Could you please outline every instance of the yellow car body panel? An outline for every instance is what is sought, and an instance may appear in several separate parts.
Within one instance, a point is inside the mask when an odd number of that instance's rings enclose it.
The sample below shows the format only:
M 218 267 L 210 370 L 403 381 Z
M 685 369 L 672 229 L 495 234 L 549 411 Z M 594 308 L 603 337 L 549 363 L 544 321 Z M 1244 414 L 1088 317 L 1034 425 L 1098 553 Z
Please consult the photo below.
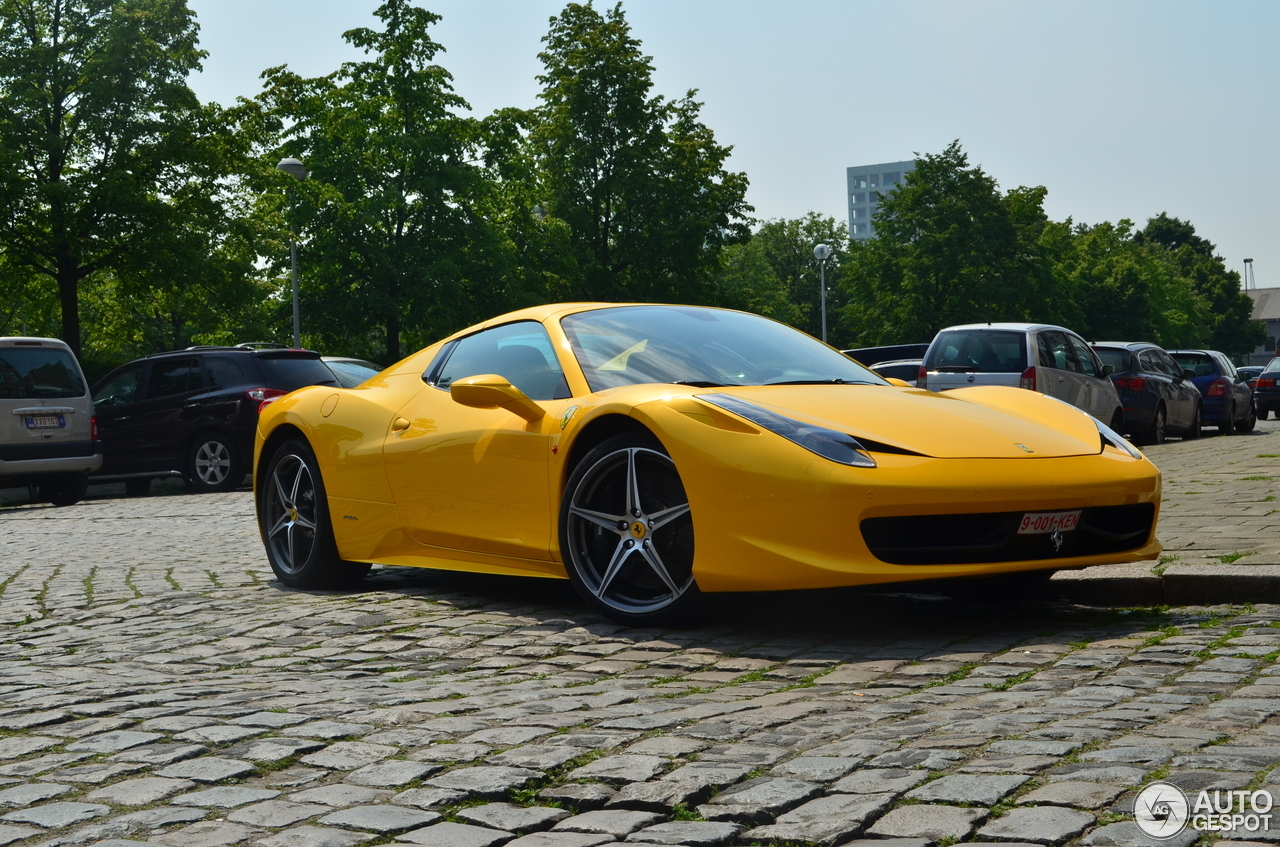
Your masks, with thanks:
M 864 519 L 915 515 L 926 533 L 932 516 L 1014 512 L 1044 512 L 1150 503 L 1158 519 L 1161 475 L 1150 461 L 1104 445 L 1092 420 L 1078 410 L 1029 390 L 978 387 L 939 394 L 891 385 L 753 386 L 708 389 L 672 384 L 630 385 L 592 393 L 559 321 L 563 316 L 614 304 L 555 304 L 504 315 L 417 352 L 353 390 L 312 385 L 266 406 L 259 419 L 254 485 L 260 487 L 264 447 L 295 433 L 310 442 L 320 466 L 339 554 L 351 561 L 564 578 L 558 528 L 561 498 L 579 452 L 577 440 L 609 416 L 623 416 L 648 428 L 670 453 L 688 495 L 696 536 L 693 574 L 701 590 L 713 592 L 816 588 L 1088 566 L 1155 558 L 1161 550 L 1152 519 L 1150 535 L 1123 552 L 1046 559 L 954 564 L 890 564 L 874 556 L 859 529 Z M 465 407 L 422 378 L 446 343 L 482 329 L 522 320 L 542 322 L 565 374 L 571 398 L 536 402 L 546 414 L 531 422 L 504 408 Z M 872 469 L 833 462 L 702 399 L 713 394 L 728 394 L 795 420 L 841 431 L 881 446 Z

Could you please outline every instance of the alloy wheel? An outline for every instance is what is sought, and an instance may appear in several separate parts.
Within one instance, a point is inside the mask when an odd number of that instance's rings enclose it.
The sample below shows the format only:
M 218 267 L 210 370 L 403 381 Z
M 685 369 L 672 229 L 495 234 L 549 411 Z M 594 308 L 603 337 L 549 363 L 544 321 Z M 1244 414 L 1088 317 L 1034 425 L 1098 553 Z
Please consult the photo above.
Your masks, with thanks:
M 644 447 L 625 447 L 602 456 L 587 470 L 569 496 L 566 551 L 588 591 L 609 608 L 629 614 L 653 613 L 672 606 L 693 587 L 693 528 L 688 499 L 672 460 L 660 451 Z
M 311 471 L 304 459 L 296 454 L 290 453 L 280 458 L 271 470 L 266 500 L 267 541 L 281 570 L 290 574 L 298 574 L 310 558 L 316 542 L 316 491 Z
M 217 440 L 211 440 L 204 443 L 197 449 L 194 462 L 195 472 L 203 483 L 209 486 L 216 486 L 221 484 L 227 477 L 230 472 L 232 462 L 230 452 L 225 444 Z

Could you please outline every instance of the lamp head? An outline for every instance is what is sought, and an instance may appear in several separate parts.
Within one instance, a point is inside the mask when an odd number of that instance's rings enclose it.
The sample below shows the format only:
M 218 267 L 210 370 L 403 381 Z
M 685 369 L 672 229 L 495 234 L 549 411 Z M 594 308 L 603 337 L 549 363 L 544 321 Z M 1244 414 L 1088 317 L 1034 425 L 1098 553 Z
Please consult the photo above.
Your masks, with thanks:
M 283 171 L 298 180 L 304 180 L 307 176 L 307 170 L 304 164 L 296 158 L 287 157 L 280 160 L 280 162 L 276 165 L 276 169 Z

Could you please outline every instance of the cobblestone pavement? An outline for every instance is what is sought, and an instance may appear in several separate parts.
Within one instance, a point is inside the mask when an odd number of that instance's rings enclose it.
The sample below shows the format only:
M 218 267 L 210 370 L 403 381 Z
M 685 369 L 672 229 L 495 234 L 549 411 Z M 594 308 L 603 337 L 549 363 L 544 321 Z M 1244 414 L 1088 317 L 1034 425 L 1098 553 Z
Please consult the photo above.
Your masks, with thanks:
M 151 842 L 176 847 L 338 847 L 390 843 L 434 847 L 589 847 L 600 844 L 843 844 L 869 837 L 916 845 L 966 841 L 1143 845 L 1130 813 L 1136 787 L 1162 778 L 1190 790 L 1280 787 L 1280 605 L 1106 610 L 1002 596 L 963 601 L 937 594 L 837 591 L 717 599 L 698 629 L 633 630 L 611 624 L 586 610 L 563 581 L 505 579 L 402 569 L 378 569 L 361 593 L 295 593 L 270 580 L 246 492 L 206 496 L 100 497 L 68 509 L 32 506 L 0 510 L 0 846 Z M 1272 421 L 1256 435 L 1167 444 L 1150 451 L 1165 472 L 1171 504 L 1160 534 L 1183 556 L 1276 550 L 1276 542 L 1203 531 L 1239 519 L 1250 533 L 1267 529 L 1268 474 Z M 1189 845 L 1198 835 L 1189 830 L 1164 844 Z

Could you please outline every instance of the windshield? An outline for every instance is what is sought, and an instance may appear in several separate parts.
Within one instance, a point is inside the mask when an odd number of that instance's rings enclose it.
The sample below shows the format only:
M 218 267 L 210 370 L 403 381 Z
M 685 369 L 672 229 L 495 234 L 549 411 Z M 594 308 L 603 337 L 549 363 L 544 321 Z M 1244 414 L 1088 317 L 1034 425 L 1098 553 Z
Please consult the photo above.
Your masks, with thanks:
M 341 386 L 345 388 L 354 388 L 376 375 L 380 372 L 381 368 L 371 363 L 349 360 L 326 360 L 325 363 L 333 372 Z
M 1097 355 L 1104 365 L 1111 365 L 1115 374 L 1129 370 L 1129 351 L 1122 349 L 1099 347 L 1093 347 L 1094 351 Z
M 1212 358 L 1206 353 L 1178 353 L 1171 354 L 1175 361 L 1183 368 L 1193 370 L 1197 377 L 1215 375 L 1217 374 L 1217 368 Z
M 940 332 L 931 347 L 925 363 L 928 372 L 943 371 L 991 373 L 1021 373 L 1027 366 L 1026 332 L 977 329 L 966 329 Z
M 634 306 L 594 310 L 567 316 L 560 321 L 592 391 L 643 383 L 676 383 L 702 386 L 831 383 L 886 384 L 882 379 L 839 352 L 794 329 L 759 316 L 723 310 L 676 306 Z
M 69 353 L 60 349 L 32 349 L 6 348 L 0 350 L 0 399 L 68 398 L 84 396 L 86 388 L 79 374 L 79 369 Z
M 1268 363 L 1263 372 L 1268 374 L 1280 372 L 1280 358 L 1274 358 Z
M 290 391 L 309 385 L 340 385 L 334 374 L 319 358 L 308 357 L 302 358 L 267 356 L 259 356 L 257 362 L 267 382 L 267 387 Z

